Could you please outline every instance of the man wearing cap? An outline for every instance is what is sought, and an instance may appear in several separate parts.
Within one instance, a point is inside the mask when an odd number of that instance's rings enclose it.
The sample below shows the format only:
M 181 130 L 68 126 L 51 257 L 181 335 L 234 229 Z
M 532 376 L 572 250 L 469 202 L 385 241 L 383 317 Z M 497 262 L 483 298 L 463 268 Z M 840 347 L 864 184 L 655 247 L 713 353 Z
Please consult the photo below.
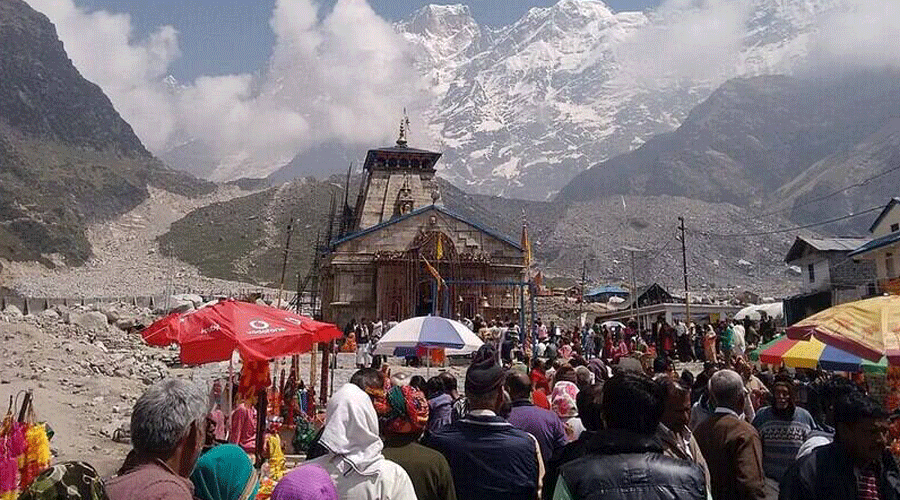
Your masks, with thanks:
M 537 440 L 526 432 L 515 428 L 497 414 L 504 401 L 503 383 L 505 375 L 492 346 L 484 345 L 476 353 L 466 375 L 465 389 L 470 411 L 465 417 L 425 437 L 424 444 L 443 453 L 452 469 L 457 497 L 468 500 L 514 500 L 539 498 L 543 465 Z

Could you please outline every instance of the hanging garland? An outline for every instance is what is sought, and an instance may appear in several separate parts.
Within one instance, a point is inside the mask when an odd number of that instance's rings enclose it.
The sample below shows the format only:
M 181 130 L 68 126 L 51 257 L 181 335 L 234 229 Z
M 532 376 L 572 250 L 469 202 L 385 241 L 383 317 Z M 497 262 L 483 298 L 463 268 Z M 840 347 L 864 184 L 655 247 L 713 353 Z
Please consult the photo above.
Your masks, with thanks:
M 34 480 L 38 475 L 50 466 L 51 456 L 49 438 L 52 434 L 46 424 L 37 422 L 36 416 L 29 392 L 19 413 L 19 419 L 25 422 L 18 421 L 13 418 L 13 402 L 11 397 L 7 413 L 0 426 L 0 500 L 15 500 Z

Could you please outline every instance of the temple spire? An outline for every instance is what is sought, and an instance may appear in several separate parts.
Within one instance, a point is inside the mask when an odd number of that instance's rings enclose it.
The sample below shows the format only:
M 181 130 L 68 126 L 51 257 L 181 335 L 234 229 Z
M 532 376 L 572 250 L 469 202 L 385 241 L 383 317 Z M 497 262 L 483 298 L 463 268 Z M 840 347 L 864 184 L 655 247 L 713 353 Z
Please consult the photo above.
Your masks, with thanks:
M 403 108 L 403 116 L 400 121 L 400 127 L 399 136 L 396 142 L 397 146 L 402 147 L 407 147 L 408 143 L 408 133 L 410 124 L 407 113 L 406 108 Z

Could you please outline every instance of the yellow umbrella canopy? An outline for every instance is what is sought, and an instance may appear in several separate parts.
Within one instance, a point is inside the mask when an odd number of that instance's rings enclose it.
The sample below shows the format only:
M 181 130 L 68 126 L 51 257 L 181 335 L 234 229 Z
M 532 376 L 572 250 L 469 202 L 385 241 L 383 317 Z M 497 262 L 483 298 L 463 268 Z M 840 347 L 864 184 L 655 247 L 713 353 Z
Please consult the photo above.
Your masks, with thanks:
M 900 365 L 900 296 L 892 295 L 879 297 L 838 305 L 815 314 L 801 321 L 787 329 L 787 334 L 790 339 L 807 340 L 814 337 L 823 343 L 876 362 L 886 355 L 890 365 Z

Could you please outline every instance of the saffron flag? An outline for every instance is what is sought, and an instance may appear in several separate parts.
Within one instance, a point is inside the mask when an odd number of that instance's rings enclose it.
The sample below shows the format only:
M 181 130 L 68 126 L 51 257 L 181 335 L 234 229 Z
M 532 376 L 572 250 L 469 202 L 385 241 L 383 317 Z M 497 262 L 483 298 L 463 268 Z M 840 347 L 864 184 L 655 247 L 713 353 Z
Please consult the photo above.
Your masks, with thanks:
M 437 269 L 422 255 L 422 258 L 428 270 L 438 283 L 438 289 L 446 285 L 445 281 L 443 279 L 440 275 Z
M 528 236 L 527 227 L 527 223 L 523 222 L 521 241 L 521 246 L 523 250 L 524 264 L 526 268 L 530 268 L 532 261 L 532 250 L 530 241 Z
M 435 259 L 439 260 L 443 259 L 443 247 L 442 243 L 443 237 L 442 233 L 437 233 L 436 236 L 437 239 L 435 251 Z

